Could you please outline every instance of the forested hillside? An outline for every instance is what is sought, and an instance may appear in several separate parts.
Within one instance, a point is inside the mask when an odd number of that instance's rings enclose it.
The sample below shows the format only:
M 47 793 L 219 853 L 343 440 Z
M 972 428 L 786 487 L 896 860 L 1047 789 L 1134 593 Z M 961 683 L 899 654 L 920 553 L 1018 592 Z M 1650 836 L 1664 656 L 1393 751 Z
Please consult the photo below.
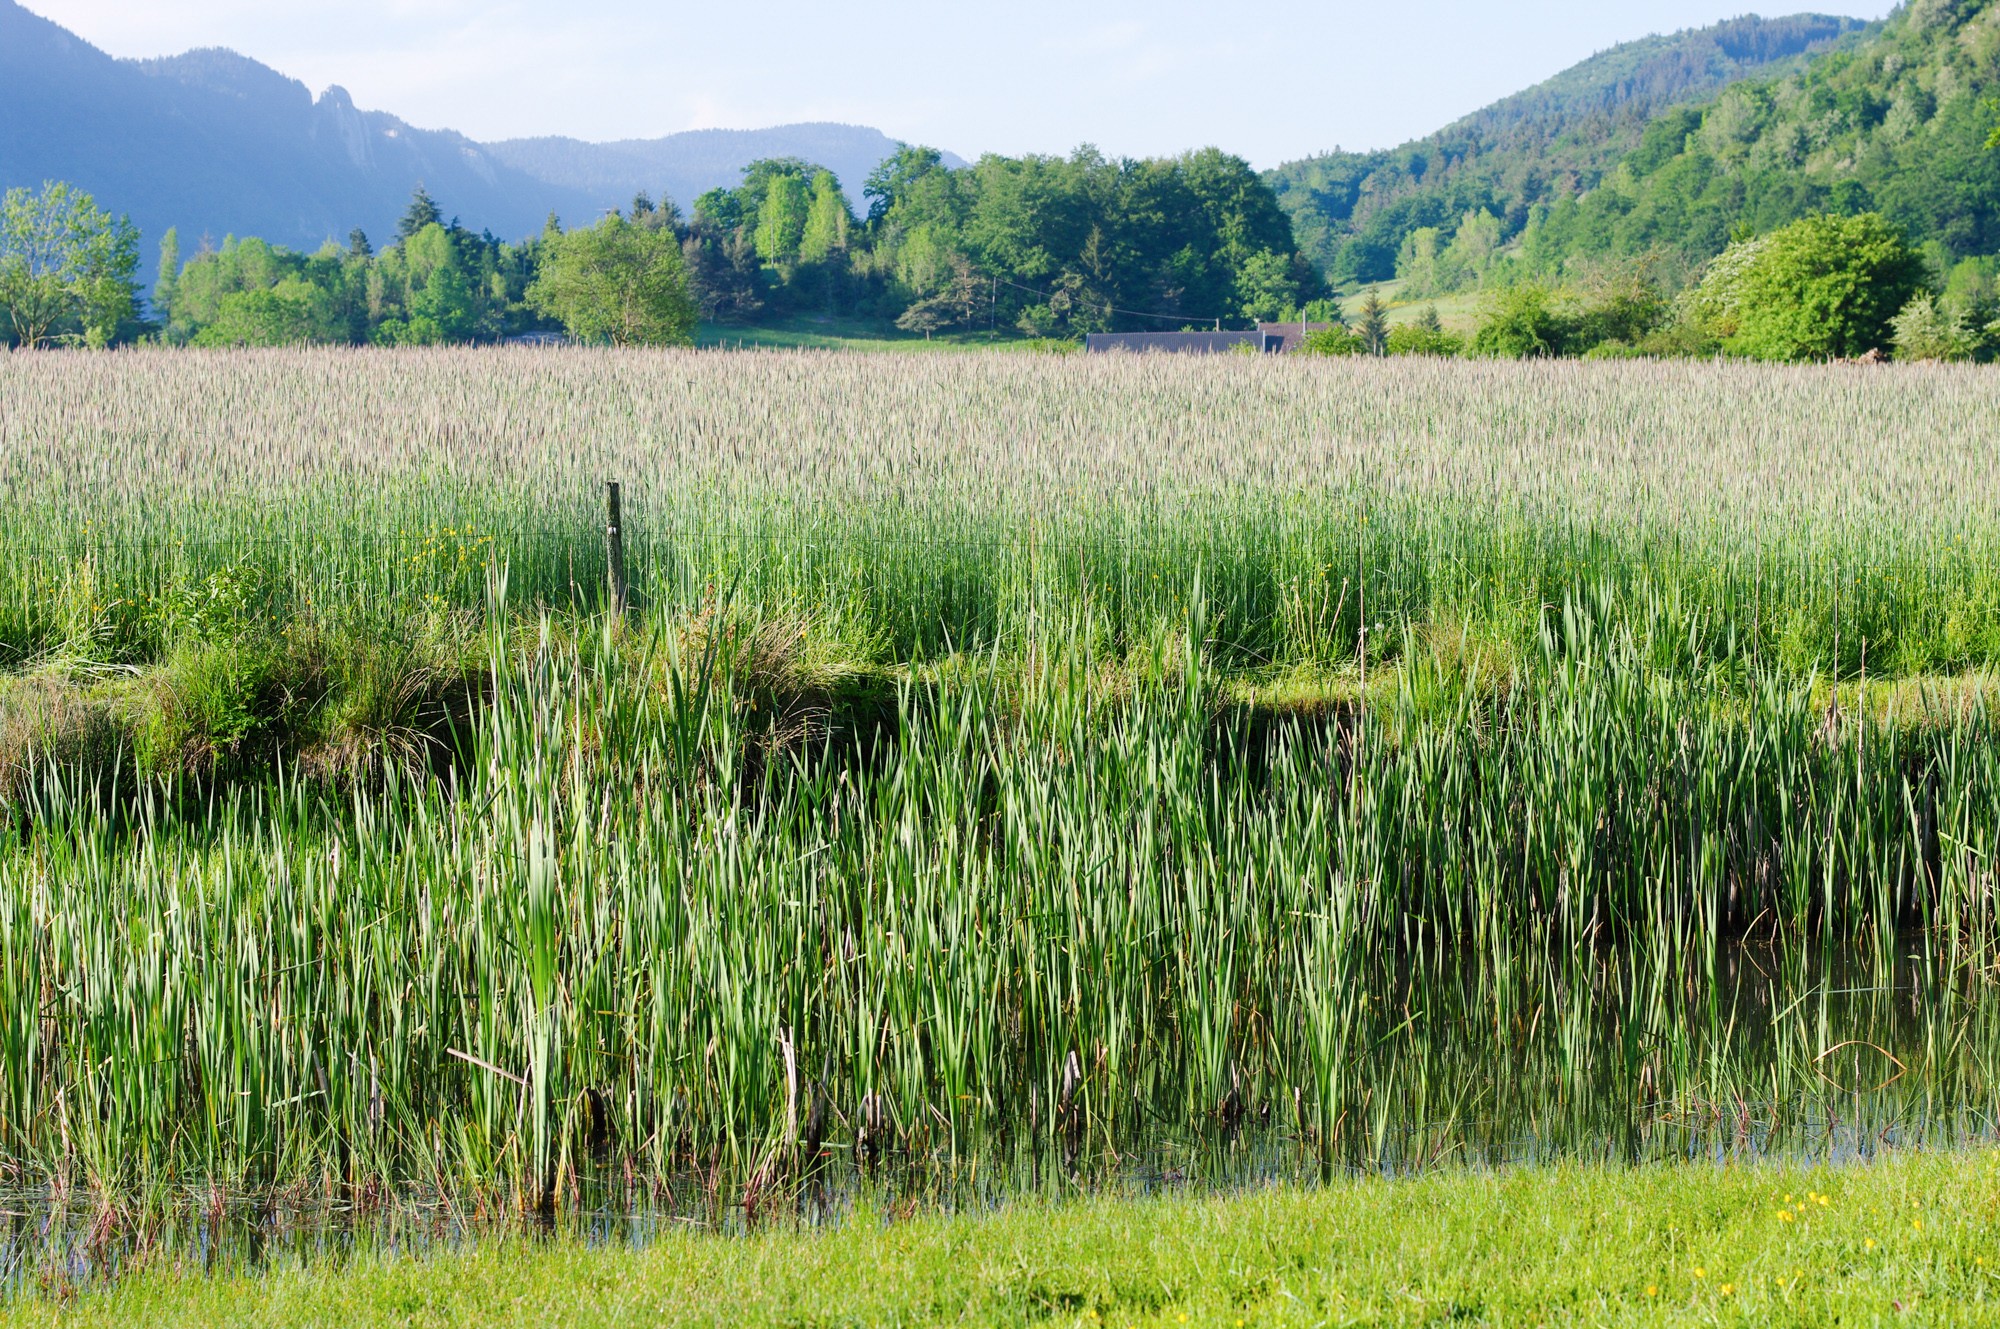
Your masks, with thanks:
M 1878 211 L 1930 248 L 1939 265 L 2000 252 L 2000 153 L 1990 141 L 2000 120 L 2000 4 L 1993 0 L 1914 0 L 1865 40 L 1823 56 L 1801 69 L 1731 88 L 1703 106 L 1675 109 L 1649 125 L 1638 148 L 1589 195 L 1555 200 L 1525 227 L 1523 257 L 1530 269 L 1554 274 L 1590 258 L 1660 253 L 1699 262 L 1721 251 L 1733 235 L 1762 233 L 1809 213 Z
M 1267 176 L 1294 222 L 1301 248 L 1336 281 L 1378 281 L 1394 276 L 1399 255 L 1415 231 L 1435 227 L 1447 244 L 1468 216 L 1474 219 L 1465 260 L 1475 266 L 1528 225 L 1536 208 L 1595 189 L 1613 165 L 1644 140 L 1649 124 L 1662 110 L 1697 102 L 1746 77 L 1801 67 L 1811 55 L 1854 40 L 1864 26 L 1851 19 L 1801 14 L 1781 19 L 1743 18 L 1705 29 L 1624 44 L 1401 149 L 1362 154 L 1336 152 L 1283 166 Z

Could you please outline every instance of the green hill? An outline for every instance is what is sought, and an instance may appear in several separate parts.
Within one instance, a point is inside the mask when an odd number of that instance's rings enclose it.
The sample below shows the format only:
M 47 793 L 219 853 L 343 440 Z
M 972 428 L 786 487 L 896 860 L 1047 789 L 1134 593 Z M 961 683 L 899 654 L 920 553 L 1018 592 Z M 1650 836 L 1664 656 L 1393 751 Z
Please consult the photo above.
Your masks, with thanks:
M 2000 0 L 1913 0 L 1877 30 L 1782 76 L 1741 83 L 1698 106 L 1674 109 L 1649 124 L 1639 145 L 1590 194 L 1556 201 L 1531 216 L 1523 234 L 1523 257 L 1531 268 L 1552 272 L 1592 257 L 1662 253 L 1696 262 L 1718 253 L 1736 233 L 1762 233 L 1809 212 L 1878 210 L 1929 246 L 1940 263 L 2000 253 L 2000 154 L 1988 141 L 2000 119 Z
M 1301 248 L 1337 282 L 1384 280 L 1394 275 L 1398 252 L 1412 233 L 1427 226 L 1452 231 L 1466 213 L 1491 212 L 1503 239 L 1520 235 L 1541 210 L 1595 190 L 1619 161 L 1647 140 L 1648 126 L 1661 112 L 1705 101 L 1741 79 L 1802 69 L 1813 55 L 1847 47 L 1870 29 L 1853 19 L 1801 14 L 1779 19 L 1743 18 L 1708 28 L 1624 44 L 1425 138 L 1397 149 L 1365 154 L 1334 152 L 1280 167 L 1267 176 L 1293 220 Z

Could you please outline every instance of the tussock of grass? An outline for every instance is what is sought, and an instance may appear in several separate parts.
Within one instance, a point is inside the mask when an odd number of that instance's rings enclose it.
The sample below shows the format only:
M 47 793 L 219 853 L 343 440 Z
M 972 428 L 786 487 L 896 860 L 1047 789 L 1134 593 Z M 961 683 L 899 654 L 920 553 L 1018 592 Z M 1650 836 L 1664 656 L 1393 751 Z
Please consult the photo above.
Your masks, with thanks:
M 89 687 L 62 673 L 46 671 L 15 677 L 0 676 L 0 807 L 18 801 L 36 769 L 53 770 L 66 779 L 92 776 L 112 769 L 129 756 L 131 733 L 105 689 Z
M 436 770 L 455 744 L 468 741 L 482 689 L 481 637 L 476 623 L 462 615 L 448 620 L 422 616 L 396 626 L 296 624 L 276 635 L 250 626 L 228 633 L 180 635 L 154 664 L 109 668 L 66 661 L 0 680 L 0 803 L 17 802 L 37 777 L 87 785 L 151 780 L 205 784 L 264 780 L 282 769 L 335 785 L 378 783 L 390 766 L 415 776 Z

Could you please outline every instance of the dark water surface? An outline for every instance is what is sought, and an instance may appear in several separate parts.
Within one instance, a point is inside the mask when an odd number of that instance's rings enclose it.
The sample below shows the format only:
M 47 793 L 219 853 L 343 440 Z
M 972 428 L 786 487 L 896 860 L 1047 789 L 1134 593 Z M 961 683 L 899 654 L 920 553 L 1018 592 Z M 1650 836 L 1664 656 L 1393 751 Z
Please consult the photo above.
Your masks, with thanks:
M 907 1129 L 871 1155 L 850 1122 L 833 1122 L 817 1155 L 746 1177 L 716 1170 L 645 1183 L 614 1157 L 562 1183 L 552 1205 L 408 1186 L 170 1184 L 113 1197 L 0 1171 L 0 1299 L 102 1284 L 141 1262 L 239 1271 L 367 1253 L 416 1256 L 537 1232 L 598 1245 L 643 1247 L 670 1230 L 739 1234 L 765 1226 L 812 1227 L 846 1222 L 861 1206 L 879 1218 L 987 1210 L 1018 1197 L 1231 1190 L 1280 1183 L 1318 1186 L 1345 1177 L 1582 1161 L 1614 1165 L 1654 1162 L 1857 1161 L 1887 1150 L 1953 1149 L 2000 1138 L 2000 990 L 1991 974 L 1930 937 L 1898 937 L 1868 946 L 1728 945 L 1704 963 L 1683 954 L 1653 966 L 1607 950 L 1600 963 L 1565 962 L 1560 981 L 1530 965 L 1498 982 L 1491 965 L 1412 967 L 1401 983 L 1357 997 L 1370 1011 L 1337 1083 L 1284 1093 L 1281 1066 L 1230 1067 L 1227 1090 L 1205 1114 L 1188 1112 L 1189 1087 L 1135 1081 L 1114 1112 L 1083 1063 L 1072 1103 L 1022 1103 L 1011 1129 L 961 1141 Z

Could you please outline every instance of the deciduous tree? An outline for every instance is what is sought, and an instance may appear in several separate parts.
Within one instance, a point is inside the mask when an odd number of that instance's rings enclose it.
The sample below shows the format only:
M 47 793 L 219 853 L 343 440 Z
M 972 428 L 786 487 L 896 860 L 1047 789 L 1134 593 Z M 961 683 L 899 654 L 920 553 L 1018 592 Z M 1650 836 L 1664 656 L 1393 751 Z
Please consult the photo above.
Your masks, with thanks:
M 625 346 L 690 344 L 697 320 L 679 240 L 668 230 L 651 231 L 613 214 L 589 229 L 573 231 L 545 241 L 540 274 L 526 292 L 530 304 L 560 321 L 576 340 Z
M 0 202 L 0 307 L 5 309 L 15 342 L 31 348 L 62 342 L 107 346 L 135 311 L 139 234 L 128 218 L 112 218 L 86 193 L 55 181 L 36 194 L 24 188 L 10 189 Z
M 786 271 L 798 262 L 810 211 L 809 188 L 804 178 L 796 174 L 781 174 L 770 179 L 757 216 L 754 240 L 758 255 L 765 263 Z

